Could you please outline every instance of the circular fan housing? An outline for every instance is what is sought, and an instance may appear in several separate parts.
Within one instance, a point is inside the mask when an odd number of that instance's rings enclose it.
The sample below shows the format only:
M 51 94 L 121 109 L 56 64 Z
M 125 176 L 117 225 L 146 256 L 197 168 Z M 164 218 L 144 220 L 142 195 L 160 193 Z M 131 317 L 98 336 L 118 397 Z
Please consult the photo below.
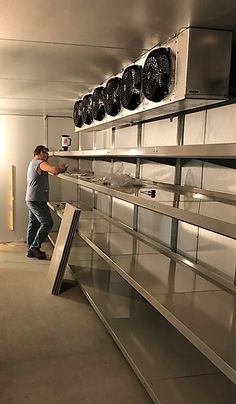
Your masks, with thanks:
M 168 88 L 170 79 L 170 52 L 168 48 L 159 48 L 154 50 L 147 56 L 143 69 L 143 78 L 142 89 L 143 93 L 147 99 L 151 100 L 156 102 L 161 101 L 168 92 Z
M 84 96 L 82 103 L 82 117 L 83 123 L 87 124 L 88 126 L 93 121 L 92 110 L 92 95 L 90 94 L 88 94 Z
M 81 128 L 83 124 L 82 115 L 82 100 L 79 100 L 75 102 L 73 112 L 73 118 L 75 126 Z
M 116 77 L 109 79 L 104 90 L 104 100 L 105 110 L 107 114 L 112 116 L 116 116 L 120 110 L 120 83 L 121 79 L 117 77 Z
M 101 87 L 103 86 L 95 88 L 95 89 L 92 96 L 92 114 L 94 119 L 98 121 L 100 121 L 104 118 L 105 114 L 104 98 L 104 87 Z
M 141 100 L 141 85 L 142 79 L 141 75 L 142 67 L 138 65 L 131 65 L 126 68 L 122 76 L 120 88 L 120 92 L 121 102 L 124 108 L 131 110 L 133 110 L 140 104 Z

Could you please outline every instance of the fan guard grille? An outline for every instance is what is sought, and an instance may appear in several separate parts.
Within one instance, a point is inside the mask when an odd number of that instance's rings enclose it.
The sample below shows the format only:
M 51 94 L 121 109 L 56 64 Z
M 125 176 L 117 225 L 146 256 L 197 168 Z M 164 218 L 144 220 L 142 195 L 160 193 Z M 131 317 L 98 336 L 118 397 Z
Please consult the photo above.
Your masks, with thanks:
M 141 75 L 142 67 L 138 65 L 131 65 L 126 68 L 122 76 L 120 90 L 121 102 L 124 108 L 131 110 L 133 110 L 140 104 L 141 100 L 141 85 L 142 79 Z
M 147 57 L 143 69 L 143 92 L 146 98 L 152 101 L 161 101 L 168 92 L 169 88 L 170 74 L 170 50 L 167 48 L 160 48 L 153 50 Z
M 90 94 L 88 94 L 84 96 L 82 103 L 82 117 L 83 123 L 87 124 L 87 125 L 91 124 L 92 120 L 93 120 L 92 111 L 92 95 Z
M 95 88 L 95 89 L 92 96 L 92 114 L 94 119 L 100 121 L 104 118 L 105 114 L 104 97 L 104 88 L 103 86 Z
M 75 102 L 73 112 L 73 118 L 75 126 L 81 128 L 83 124 L 82 115 L 82 100 L 79 100 Z
M 104 90 L 104 101 L 105 109 L 108 115 L 115 116 L 117 115 L 120 110 L 120 83 L 121 79 L 117 77 L 116 77 L 109 79 Z

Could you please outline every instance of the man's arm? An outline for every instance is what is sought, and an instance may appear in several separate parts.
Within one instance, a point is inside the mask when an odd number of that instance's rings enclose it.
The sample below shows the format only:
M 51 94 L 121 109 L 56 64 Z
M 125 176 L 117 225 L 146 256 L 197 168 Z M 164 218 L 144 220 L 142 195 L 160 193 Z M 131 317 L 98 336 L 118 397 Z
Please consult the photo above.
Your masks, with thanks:
M 57 175 L 65 172 L 67 168 L 65 164 L 63 164 L 60 166 L 52 166 L 45 161 L 39 164 L 39 168 L 43 171 L 45 171 L 55 175 Z

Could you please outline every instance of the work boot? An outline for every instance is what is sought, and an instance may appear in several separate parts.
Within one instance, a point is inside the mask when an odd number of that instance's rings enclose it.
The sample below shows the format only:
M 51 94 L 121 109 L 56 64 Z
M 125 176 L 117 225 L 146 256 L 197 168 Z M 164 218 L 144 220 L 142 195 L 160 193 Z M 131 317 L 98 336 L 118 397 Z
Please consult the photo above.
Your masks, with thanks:
M 32 247 L 28 250 L 27 257 L 34 257 L 40 259 L 45 259 L 46 257 L 46 256 L 45 252 L 41 251 L 40 249 L 35 247 Z

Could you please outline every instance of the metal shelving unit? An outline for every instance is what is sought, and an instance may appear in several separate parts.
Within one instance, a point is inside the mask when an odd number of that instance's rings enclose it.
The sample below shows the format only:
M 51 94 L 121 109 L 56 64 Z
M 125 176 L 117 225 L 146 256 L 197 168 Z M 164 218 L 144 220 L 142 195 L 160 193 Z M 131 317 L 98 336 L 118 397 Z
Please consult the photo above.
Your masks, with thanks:
M 163 158 L 204 158 L 211 159 L 215 158 L 224 159 L 235 159 L 236 153 L 236 143 L 231 143 L 227 144 L 223 143 L 218 143 L 216 144 L 185 145 L 165 146 L 143 147 L 133 148 L 113 149 L 115 148 L 107 149 L 88 150 L 70 151 L 55 151 L 51 153 L 51 155 L 65 157 L 102 157 L 106 156 L 117 157 L 126 157 Z
M 74 273 L 90 302 L 106 326 L 155 402 L 176 402 L 175 394 L 181 394 L 181 386 L 189 383 L 192 388 L 199 383 L 198 387 L 204 403 L 213 402 L 209 397 L 215 397 L 216 402 L 223 403 L 228 394 L 228 403 L 233 403 L 234 382 L 236 383 L 235 342 L 235 298 L 232 292 L 211 281 L 177 260 L 174 254 L 165 255 L 156 248 L 141 240 L 134 231 L 127 232 L 123 225 L 116 226 L 113 220 L 106 218 L 95 211 L 82 212 L 77 235 L 70 259 Z M 173 384 L 176 390 L 169 392 L 171 401 L 158 401 L 163 382 Z M 174 376 L 164 363 L 170 363 L 173 359 L 178 372 Z M 50 203 L 50 207 L 62 218 L 63 204 L 57 211 L 58 203 Z M 214 386 L 214 391 L 209 390 L 207 399 L 205 389 L 207 381 Z M 154 371 L 155 363 L 150 363 L 150 357 L 157 360 L 159 371 Z M 141 301 L 133 298 L 136 292 L 146 299 Z M 166 349 L 171 346 L 178 347 L 179 356 L 176 358 L 176 349 Z M 194 397 L 189 396 L 189 402 L 194 403 Z M 156 338 L 158 339 L 158 348 L 154 346 Z M 82 240 L 89 246 L 85 250 Z M 132 345 L 134 336 L 138 343 Z M 202 307 L 210 308 L 203 312 Z M 219 389 L 217 395 L 215 388 Z M 192 366 L 199 369 L 193 370 Z M 127 303 L 129 309 L 127 315 Z
M 235 168 L 236 143 L 182 145 L 184 134 L 184 116 L 179 114 L 176 135 L 178 145 L 172 146 L 141 147 L 143 119 L 153 118 L 154 110 L 146 114 L 137 115 L 137 148 L 115 148 L 115 132 L 119 125 L 129 126 L 131 116 L 106 121 L 103 125 L 83 127 L 81 134 L 92 132 L 89 143 L 90 150 L 64 151 L 54 151 L 51 155 L 61 158 L 88 160 L 80 166 L 81 170 L 58 175 L 60 179 L 74 184 L 81 190 L 82 200 L 91 200 L 92 208 L 96 206 L 96 196 L 101 194 L 109 196 L 99 201 L 106 200 L 109 206 L 105 215 L 95 209 L 83 209 L 69 262 L 74 275 L 91 304 L 154 401 L 159 404 L 224 404 L 232 404 L 235 400 L 236 368 L 236 308 L 235 285 L 208 266 L 200 265 L 177 253 L 177 241 L 178 223 L 183 222 L 232 239 L 236 239 L 236 218 L 232 217 L 232 209 L 227 213 L 225 207 L 236 205 L 236 194 L 202 188 L 195 186 L 181 186 L 181 164 L 194 159 Z M 171 239 L 169 247 L 137 231 L 139 212 L 143 213 L 143 208 L 171 218 Z M 92 163 L 98 161 L 111 162 L 111 174 L 116 161 L 136 163 L 134 184 L 124 187 L 115 187 L 92 173 L 86 172 L 87 167 L 94 167 L 96 174 L 101 166 Z M 141 164 L 159 162 L 176 167 L 173 184 L 141 179 Z M 133 205 L 133 228 L 128 227 L 111 217 L 113 207 L 119 199 Z M 96 149 L 96 131 L 111 128 L 111 124 L 115 125 L 111 134 L 111 149 Z M 62 218 L 63 204 L 50 202 L 51 209 Z M 219 214 L 223 209 L 224 215 Z

